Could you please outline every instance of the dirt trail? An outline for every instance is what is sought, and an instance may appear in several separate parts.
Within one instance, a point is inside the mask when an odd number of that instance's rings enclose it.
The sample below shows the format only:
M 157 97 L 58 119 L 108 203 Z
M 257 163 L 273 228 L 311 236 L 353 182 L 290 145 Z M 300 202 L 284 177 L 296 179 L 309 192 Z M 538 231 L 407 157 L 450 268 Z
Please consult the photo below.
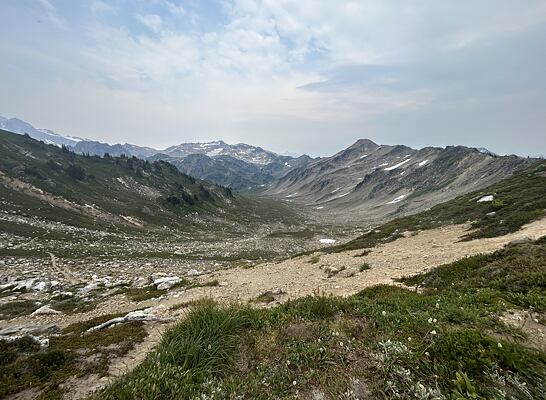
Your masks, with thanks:
M 277 263 L 265 263 L 250 269 L 239 268 L 217 272 L 202 278 L 203 280 L 218 279 L 221 283 L 220 287 L 194 289 L 177 299 L 171 298 L 161 303 L 167 305 L 204 297 L 210 297 L 220 301 L 249 300 L 268 290 L 281 289 L 287 293 L 280 301 L 304 296 L 319 290 L 324 293 L 345 296 L 353 294 L 367 287 L 379 284 L 392 284 L 395 279 L 419 273 L 431 268 L 469 256 L 481 253 L 490 253 L 502 248 L 509 242 L 527 237 L 533 239 L 546 235 L 546 218 L 525 226 L 517 232 L 500 237 L 460 242 L 460 238 L 468 232 L 468 225 L 455 225 L 425 231 L 374 247 L 368 255 L 361 257 L 354 257 L 363 251 L 359 250 L 330 254 L 322 254 L 316 264 L 309 263 L 312 256 L 304 256 Z M 329 278 L 325 270 L 328 266 L 347 269 Z M 362 272 L 358 271 L 359 266 L 367 262 L 371 268 Z M 350 270 L 356 272 L 353 276 L 347 277 Z
M 460 242 L 460 238 L 468 233 L 468 225 L 453 225 L 424 231 L 401 238 L 395 241 L 377 246 L 366 256 L 354 257 L 363 251 L 357 250 L 331 254 L 321 254 L 318 262 L 314 264 L 309 262 L 313 255 L 299 257 L 278 262 L 263 263 L 250 268 L 240 267 L 204 275 L 199 278 L 203 283 L 217 278 L 221 286 L 194 288 L 185 292 L 172 292 L 164 298 L 148 300 L 140 303 L 132 303 L 122 295 L 113 296 L 89 312 L 69 315 L 26 316 L 6 321 L 0 321 L 0 327 L 7 325 L 54 323 L 61 327 L 98 316 L 118 312 L 127 312 L 148 307 L 155 307 L 159 317 L 177 317 L 181 310 L 173 311 L 169 308 L 174 305 L 203 298 L 211 298 L 221 302 L 241 301 L 246 302 L 269 290 L 281 289 L 286 294 L 279 296 L 278 301 L 282 302 L 311 294 L 318 290 L 322 293 L 345 296 L 353 294 L 367 287 L 379 284 L 391 284 L 398 278 L 413 275 L 434 267 L 476 254 L 494 252 L 514 240 L 525 238 L 536 239 L 546 234 L 546 217 L 524 226 L 520 231 L 499 237 Z M 347 269 L 329 278 L 325 269 L 330 266 Z M 372 268 L 361 272 L 357 269 L 364 263 L 368 263 Z M 347 277 L 349 271 L 354 271 L 354 276 Z

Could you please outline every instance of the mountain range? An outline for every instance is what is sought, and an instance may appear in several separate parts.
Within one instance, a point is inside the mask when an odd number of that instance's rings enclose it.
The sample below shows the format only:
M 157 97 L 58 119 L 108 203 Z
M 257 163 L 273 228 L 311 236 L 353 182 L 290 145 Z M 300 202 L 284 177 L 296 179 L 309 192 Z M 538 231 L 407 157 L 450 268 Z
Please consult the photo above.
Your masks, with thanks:
M 200 179 L 206 179 L 216 184 L 230 187 L 234 189 L 244 189 L 269 183 L 281 176 L 292 168 L 306 163 L 310 158 L 306 156 L 294 157 L 286 155 L 279 155 L 263 148 L 242 143 L 236 144 L 228 144 L 221 140 L 205 143 L 184 143 L 161 150 L 127 143 L 123 144 L 110 144 L 88 139 L 65 136 L 43 129 L 38 129 L 26 122 L 16 118 L 6 118 L 0 116 L 0 129 L 21 134 L 27 134 L 34 139 L 59 146 L 66 146 L 76 153 L 103 156 L 107 154 L 113 157 L 123 155 L 152 160 L 165 160 L 175 165 L 183 172 Z
M 380 145 L 366 139 L 361 139 L 348 148 L 330 157 L 312 160 L 304 166 L 294 168 L 265 188 L 262 194 L 283 199 L 287 201 L 312 207 L 327 215 L 344 214 L 350 218 L 373 219 L 383 220 L 388 216 L 411 214 L 463 194 L 480 189 L 509 176 L 515 171 L 530 164 L 533 160 L 514 156 L 499 156 L 472 148 L 461 146 L 449 146 L 445 148 L 428 147 L 417 150 L 403 145 Z
M 477 149 L 461 146 L 413 148 L 401 145 L 381 145 L 367 139 L 361 139 L 349 147 L 329 157 L 313 158 L 305 155 L 297 157 L 276 154 L 258 147 L 245 144 L 228 144 L 221 140 L 205 143 L 184 143 L 161 150 L 129 144 L 108 144 L 86 139 L 59 135 L 49 130 L 37 129 L 30 124 L 15 118 L 9 119 L 0 117 L 0 128 L 17 133 L 26 134 L 47 144 L 67 147 L 75 153 L 103 156 L 132 156 L 152 162 L 165 161 L 173 165 L 184 174 L 237 190 L 250 190 L 258 195 L 277 198 L 289 203 L 303 205 L 328 218 L 383 220 L 399 215 L 411 214 L 466 193 L 483 188 L 511 175 L 515 171 L 529 164 L 532 160 L 516 156 L 499 156 L 484 148 Z

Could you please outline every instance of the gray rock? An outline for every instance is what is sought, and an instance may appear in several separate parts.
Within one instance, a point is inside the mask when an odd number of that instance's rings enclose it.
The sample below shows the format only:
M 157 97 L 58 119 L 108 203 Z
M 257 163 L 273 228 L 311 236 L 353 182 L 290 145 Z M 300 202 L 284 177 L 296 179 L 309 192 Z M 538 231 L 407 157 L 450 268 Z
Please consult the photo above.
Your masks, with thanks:
M 134 321 L 148 321 L 167 322 L 172 320 L 172 318 L 161 318 L 154 316 L 152 307 L 147 309 L 134 311 L 129 313 L 122 317 L 117 317 L 91 328 L 85 332 L 88 333 L 104 329 L 118 324 L 123 323 Z
M 13 325 L 6 328 L 0 330 L 0 337 L 20 335 L 42 336 L 40 335 L 55 333 L 59 331 L 59 328 L 54 324 L 47 324 L 43 325 Z
M 142 277 L 139 277 L 133 282 L 132 287 L 135 288 L 142 288 L 151 285 L 152 283 L 151 279 Z
M 100 287 L 99 283 L 94 282 L 90 282 L 92 283 L 89 283 L 84 287 L 78 290 L 81 292 L 86 293 L 96 290 L 98 290 Z
M 154 285 L 156 285 L 157 289 L 160 290 L 168 290 L 175 286 L 177 284 L 181 282 L 181 278 L 177 276 L 171 276 L 169 277 L 165 277 L 154 280 Z
M 509 242 L 508 245 L 514 245 L 528 243 L 533 242 L 533 239 L 527 236 L 520 238 Z
M 61 314 L 61 312 L 56 310 L 55 310 L 48 305 L 44 305 L 36 310 L 31 314 L 32 316 L 41 315 L 50 315 Z

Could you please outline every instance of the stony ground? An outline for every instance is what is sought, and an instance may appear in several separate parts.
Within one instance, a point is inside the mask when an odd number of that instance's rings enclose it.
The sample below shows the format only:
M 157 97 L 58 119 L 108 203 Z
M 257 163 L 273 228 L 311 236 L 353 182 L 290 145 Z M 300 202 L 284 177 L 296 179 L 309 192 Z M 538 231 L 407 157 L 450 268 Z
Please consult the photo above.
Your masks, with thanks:
M 145 315 L 148 337 L 122 358 L 114 358 L 110 361 L 109 376 L 91 375 L 83 379 L 65 383 L 66 398 L 81 398 L 138 364 L 159 340 L 164 329 L 184 315 L 189 302 L 207 297 L 223 302 L 253 302 L 258 306 L 268 306 L 317 292 L 344 296 L 353 294 L 366 287 L 378 284 L 393 284 L 395 279 L 425 271 L 430 268 L 475 254 L 492 252 L 513 241 L 539 238 L 546 235 L 546 218 L 525 226 L 518 232 L 500 237 L 467 241 L 458 240 L 467 232 L 468 225 L 455 225 L 406 235 L 398 240 L 375 247 L 367 254 L 361 250 L 330 254 L 317 253 L 276 262 L 229 264 L 223 268 L 191 268 L 199 265 L 186 261 L 188 268 L 157 268 L 153 260 L 135 259 L 130 267 L 124 266 L 118 261 L 106 260 L 89 264 L 89 268 L 84 275 L 86 280 L 81 281 L 82 261 L 59 261 L 52 253 L 48 261 L 47 279 L 56 279 L 60 282 L 42 290 L 35 290 L 36 282 L 45 281 L 45 276 L 34 276 L 40 270 L 29 258 L 25 279 L 34 279 L 29 290 L 6 295 L 0 298 L 0 304 L 7 304 L 15 300 L 31 299 L 47 306 L 52 298 L 62 292 L 84 301 L 93 302 L 93 308 L 83 312 L 74 311 L 62 313 L 46 310 L 42 313 L 28 314 L 9 319 L 0 320 L 0 335 L 21 334 L 25 327 L 33 329 L 36 335 L 47 338 L 47 329 L 53 325 L 62 328 L 76 322 L 85 321 L 98 316 L 119 313 L 125 314 L 137 310 L 146 310 L 140 316 Z M 188 279 L 191 285 L 167 284 L 166 289 L 157 297 L 138 302 L 131 300 L 119 287 L 131 286 L 144 290 L 166 280 L 180 278 Z M 541 325 L 531 324 L 539 342 L 544 338 Z M 9 272 L 11 259 L 21 259 L 3 257 L 3 273 Z M 75 285 L 67 277 L 81 278 Z M 508 321 L 518 321 L 517 317 L 506 316 Z M 28 393 L 24 398 L 32 398 L 34 394 Z M 212 282 L 212 286 L 198 286 Z

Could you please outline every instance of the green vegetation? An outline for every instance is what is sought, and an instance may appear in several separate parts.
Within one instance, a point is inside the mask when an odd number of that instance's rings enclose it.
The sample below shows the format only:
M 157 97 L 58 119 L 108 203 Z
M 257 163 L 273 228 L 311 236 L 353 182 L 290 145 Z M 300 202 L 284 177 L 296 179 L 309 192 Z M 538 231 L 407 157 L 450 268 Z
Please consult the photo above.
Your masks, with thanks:
M 170 291 L 157 289 L 154 285 L 141 288 L 131 288 L 127 287 L 119 289 L 116 294 L 125 294 L 131 301 L 138 302 L 160 297 L 168 293 Z M 187 290 L 198 287 L 214 287 L 220 285 L 218 280 L 205 281 L 205 282 L 192 281 L 186 278 L 181 278 L 181 281 L 170 289 L 171 290 L 178 288 L 184 288 Z
M 467 258 L 422 275 L 405 279 L 405 283 L 424 286 L 421 293 L 394 286 L 374 286 L 348 298 L 327 297 L 316 294 L 269 309 L 256 309 L 243 305 L 221 307 L 209 300 L 195 304 L 187 317 L 166 335 L 156 351 L 131 373 L 96 396 L 101 399 L 138 399 L 249 398 L 257 399 L 309 397 L 320 392 L 329 398 L 428 399 L 545 399 L 546 354 L 526 344 L 524 332 L 506 325 L 498 318 L 508 309 L 519 308 L 544 311 L 546 264 L 546 237 L 536 242 L 513 245 L 492 255 Z
M 113 222 L 120 228 L 128 230 L 139 228 L 136 224 L 132 226 L 122 220 L 106 216 L 105 212 L 115 216 L 128 215 L 144 223 L 170 226 L 189 212 L 202 209 L 211 211 L 227 206 L 225 199 L 236 200 L 229 189 L 199 181 L 178 171 L 173 165 L 161 161 L 149 162 L 132 157 L 88 156 L 72 153 L 67 149 L 45 144 L 26 136 L 0 131 L 0 170 L 10 178 L 19 179 L 34 186 L 51 195 L 66 199 L 81 206 L 90 205 L 103 211 L 96 213 L 86 211 L 68 208 L 54 202 L 46 203 L 37 196 L 28 195 L 26 190 L 13 190 L 0 184 L 0 196 L 9 202 L 32 210 L 38 216 L 61 222 L 70 220 L 75 226 L 111 228 Z
M 316 256 L 312 256 L 309 260 L 309 263 L 313 264 L 317 264 L 320 260 L 320 255 L 314 255 Z
M 17 317 L 30 314 L 36 310 L 41 306 L 34 301 L 30 300 L 19 300 L 6 303 L 0 305 L 0 320 L 16 318 Z
M 410 216 L 395 219 L 347 243 L 322 250 L 335 252 L 365 248 L 371 248 L 379 244 L 395 240 L 401 237 L 403 232 L 431 229 L 450 224 L 459 224 L 472 221 L 471 230 L 464 240 L 479 238 L 500 236 L 516 231 L 525 224 L 542 217 L 546 216 L 546 161 L 539 161 L 531 166 L 516 173 L 512 176 L 482 190 L 462 196 L 435 206 L 429 210 Z M 494 195 L 494 201 L 477 203 L 478 199 L 486 195 Z
M 371 268 L 369 264 L 368 263 L 364 263 L 359 266 L 359 271 L 362 272 L 366 270 L 369 270 Z
M 531 308 L 541 312 L 546 312 L 546 236 L 535 242 L 524 243 L 509 246 L 492 254 L 481 255 L 465 258 L 453 263 L 436 268 L 424 274 L 402 280 L 406 285 L 419 285 L 429 289 L 458 291 L 463 290 L 487 290 L 493 296 L 524 308 Z
M 29 337 L 23 337 L 9 342 L 0 340 L 0 399 L 25 389 L 35 388 L 43 391 L 42 398 L 61 398 L 62 391 L 58 386 L 70 377 L 80 377 L 91 373 L 106 374 L 108 369 L 108 359 L 114 357 L 123 355 L 133 348 L 135 343 L 141 342 L 146 335 L 142 322 L 134 322 L 122 324 L 100 331 L 84 334 L 86 330 L 118 315 L 107 315 L 67 327 L 60 335 L 51 337 L 48 349 L 42 349 L 36 341 Z

